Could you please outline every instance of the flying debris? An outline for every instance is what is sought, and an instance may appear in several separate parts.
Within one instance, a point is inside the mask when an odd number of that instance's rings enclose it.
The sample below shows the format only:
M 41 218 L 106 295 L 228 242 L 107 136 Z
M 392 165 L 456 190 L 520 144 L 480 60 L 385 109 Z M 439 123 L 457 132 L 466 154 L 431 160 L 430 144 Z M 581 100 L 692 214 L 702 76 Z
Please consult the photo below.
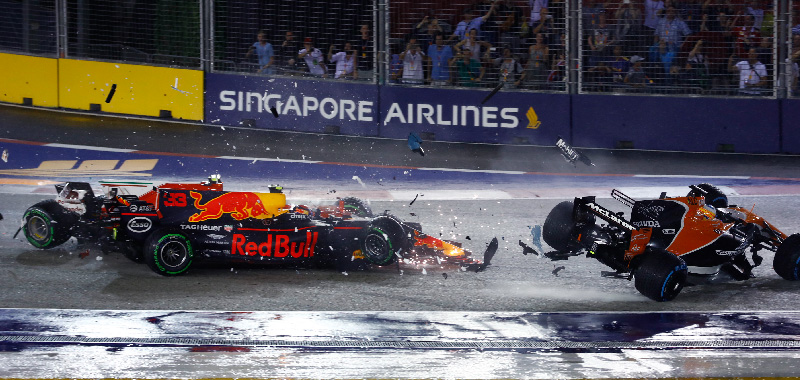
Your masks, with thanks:
M 365 187 L 365 185 L 361 179 L 357 176 L 353 176 L 352 179 L 357 181 L 362 187 Z
M 448 274 L 446 273 L 442 273 L 443 278 L 446 280 L 448 278 Z
M 409 149 L 413 152 L 419 153 L 421 156 L 425 156 L 424 150 L 421 148 L 422 140 L 415 132 L 411 132 L 408 137 L 408 145 Z
M 519 243 L 519 244 L 523 249 L 523 255 L 527 255 L 530 253 L 534 254 L 534 255 L 538 256 L 539 254 L 536 250 L 532 248 L 520 240 Z
M 536 247 L 537 251 L 543 251 L 542 245 L 541 242 L 542 230 L 542 226 L 540 225 L 534 225 L 531 229 L 531 233 L 533 240 L 534 246 Z
M 484 261 L 480 264 L 475 267 L 475 272 L 480 272 L 486 269 L 490 264 L 491 266 L 491 261 L 497 250 L 499 245 L 498 239 L 495 237 L 489 244 L 484 254 Z
M 4 162 L 8 162 L 8 160 L 9 154 L 7 149 L 4 149 L 2 153 L 2 161 Z
M 485 103 L 491 98 L 503 87 L 505 82 L 501 82 L 482 100 L 481 104 L 483 104 Z
M 79 257 L 82 259 L 89 256 L 90 252 L 90 250 L 88 249 L 79 254 Z
M 557 277 L 559 276 L 558 274 L 561 270 L 565 269 L 565 266 L 561 266 L 555 267 L 554 265 L 554 270 L 552 272 L 553 275 Z
M 117 85 L 113 83 L 105 101 L 106 103 L 110 103 L 115 93 L 115 92 Z
M 416 194 L 415 198 L 411 201 L 409 205 L 413 205 L 415 201 L 416 201 L 419 196 L 419 194 Z
M 276 108 L 274 106 L 270 108 L 270 110 L 274 117 L 277 118 L 279 117 L 279 114 Z
M 556 140 L 556 145 L 560 150 L 564 158 L 569 162 L 576 166 L 576 161 L 580 161 L 589 166 L 595 166 L 587 156 L 580 152 L 576 150 L 565 141 L 559 136 L 557 142 Z

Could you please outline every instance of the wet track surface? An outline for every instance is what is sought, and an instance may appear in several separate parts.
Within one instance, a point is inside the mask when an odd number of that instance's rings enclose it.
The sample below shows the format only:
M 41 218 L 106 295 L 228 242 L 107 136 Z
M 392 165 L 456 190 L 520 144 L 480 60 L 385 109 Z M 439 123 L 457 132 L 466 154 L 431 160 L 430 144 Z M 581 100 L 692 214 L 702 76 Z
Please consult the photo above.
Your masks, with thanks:
M 425 158 L 408 151 L 404 141 L 247 130 L 55 113 L 0 106 L 4 122 L 0 150 L 9 150 L 9 161 L 0 165 L 0 289 L 0 375 L 7 377 L 174 377 L 419 378 L 524 378 L 798 376 L 791 363 L 797 360 L 798 284 L 780 279 L 771 268 L 772 254 L 767 252 L 753 279 L 741 282 L 729 281 L 685 288 L 675 301 L 657 304 L 640 295 L 628 280 L 599 277 L 602 265 L 583 256 L 557 262 L 523 254 L 518 242 L 534 245 L 530 227 L 543 222 L 553 205 L 576 196 L 597 195 L 603 205 L 617 212 L 627 209 L 607 196 L 614 187 L 635 198 L 685 194 L 688 184 L 711 182 L 725 189 L 732 202 L 754 210 L 788 234 L 800 232 L 795 210 L 800 209 L 800 157 L 785 156 L 584 150 L 598 166 L 570 166 L 553 147 L 466 145 L 428 142 Z M 263 190 L 268 184 L 283 184 L 290 203 L 316 204 L 333 201 L 337 196 L 354 195 L 369 201 L 374 211 L 386 210 L 404 220 L 421 223 L 425 232 L 464 243 L 464 247 L 479 255 L 494 236 L 501 244 L 492 266 L 482 273 L 461 272 L 458 268 L 419 268 L 409 264 L 349 273 L 328 269 L 196 265 L 186 276 L 164 278 L 116 253 L 104 254 L 97 247 L 70 241 L 57 249 L 37 251 L 19 237 L 12 239 L 26 207 L 55 195 L 52 183 L 68 180 L 132 179 L 159 182 L 178 180 L 198 181 L 219 171 L 229 190 Z M 92 365 L 75 365 L 85 355 L 94 358 Z M 156 160 L 153 166 L 135 166 Z

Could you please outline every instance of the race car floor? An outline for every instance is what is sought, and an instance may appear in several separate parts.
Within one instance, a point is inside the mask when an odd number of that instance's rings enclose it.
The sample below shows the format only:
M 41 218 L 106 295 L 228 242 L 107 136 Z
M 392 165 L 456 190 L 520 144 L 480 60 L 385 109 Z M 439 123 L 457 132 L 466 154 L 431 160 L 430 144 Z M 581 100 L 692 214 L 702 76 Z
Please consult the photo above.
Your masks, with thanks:
M 654 303 L 637 294 L 630 282 L 598 277 L 599 264 L 572 258 L 561 272 L 549 261 L 522 255 L 517 240 L 533 245 L 531 230 L 558 201 L 588 194 L 606 198 L 613 187 L 635 198 L 685 193 L 689 184 L 712 181 L 739 204 L 757 204 L 756 211 L 788 233 L 800 232 L 797 196 L 800 192 L 800 156 L 713 154 L 583 149 L 596 166 L 567 163 L 555 147 L 427 143 L 425 157 L 409 151 L 405 141 L 266 131 L 58 112 L 0 105 L 2 123 L 0 178 L 0 288 L 0 378 L 488 378 L 644 378 L 797 377 L 800 301 L 797 285 L 779 279 L 766 264 L 758 269 L 757 278 L 742 282 L 688 288 L 671 303 Z M 338 196 L 355 195 L 370 201 L 376 211 L 383 209 L 461 242 L 478 255 L 493 236 L 501 239 L 501 249 L 492 266 L 483 274 L 401 268 L 367 273 L 200 267 L 181 278 L 162 278 L 123 258 L 70 242 L 66 247 L 44 252 L 34 250 L 14 235 L 25 207 L 54 195 L 52 184 L 65 181 L 132 180 L 153 182 L 196 181 L 220 172 L 228 189 L 263 189 L 270 184 L 283 184 L 290 199 L 306 202 L 332 201 Z

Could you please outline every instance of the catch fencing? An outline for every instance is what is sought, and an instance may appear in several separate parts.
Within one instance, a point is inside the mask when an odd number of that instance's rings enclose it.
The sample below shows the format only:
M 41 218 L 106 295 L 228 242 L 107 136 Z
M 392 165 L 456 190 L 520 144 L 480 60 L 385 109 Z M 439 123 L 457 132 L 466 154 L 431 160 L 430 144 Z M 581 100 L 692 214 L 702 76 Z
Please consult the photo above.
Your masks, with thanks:
M 317 1 L 211 0 L 178 1 L 156 0 L 111 2 L 96 0 L 0 0 L 3 11 L 0 15 L 0 50 L 5 53 L 194 69 L 208 72 L 281 77 L 308 77 L 314 80 L 348 80 L 394 86 L 489 89 L 502 83 L 505 91 L 692 96 L 753 97 L 785 98 L 798 96 L 798 61 L 800 57 L 800 2 L 793 0 L 754 1 L 734 0 L 607 0 L 425 0 L 347 0 Z

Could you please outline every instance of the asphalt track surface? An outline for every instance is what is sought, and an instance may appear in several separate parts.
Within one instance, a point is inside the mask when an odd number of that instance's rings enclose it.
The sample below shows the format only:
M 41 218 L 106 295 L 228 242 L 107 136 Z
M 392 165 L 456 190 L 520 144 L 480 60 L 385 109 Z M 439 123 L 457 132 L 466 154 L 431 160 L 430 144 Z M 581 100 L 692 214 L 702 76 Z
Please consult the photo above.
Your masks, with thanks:
M 800 232 L 796 213 L 800 191 L 800 158 L 795 156 L 684 153 L 582 149 L 597 166 L 569 165 L 555 147 L 481 145 L 425 142 L 426 157 L 408 151 L 405 141 L 279 132 L 64 113 L 0 105 L 0 150 L 9 150 L 9 163 L 0 163 L 0 271 L 0 307 L 6 308 L 0 342 L 0 377 L 50 377 L 48 370 L 66 377 L 228 377 L 233 376 L 327 378 L 379 377 L 400 378 L 575 378 L 796 376 L 796 332 L 790 329 L 733 344 L 740 331 L 761 331 L 770 324 L 797 325 L 798 285 L 781 279 L 772 271 L 770 254 L 751 280 L 687 287 L 673 303 L 655 303 L 638 294 L 630 281 L 599 277 L 602 265 L 581 257 L 554 263 L 541 258 L 522 255 L 519 240 L 532 245 L 531 226 L 542 222 L 554 204 L 577 195 L 598 195 L 606 206 L 620 212 L 625 209 L 607 196 L 611 188 L 620 188 L 633 197 L 657 196 L 662 190 L 677 195 L 691 183 L 712 182 L 724 188 L 734 204 L 757 205 L 755 210 L 787 233 Z M 52 183 L 70 179 L 90 181 L 133 175 L 132 179 L 153 181 L 198 180 L 213 172 L 222 172 L 228 189 L 261 189 L 275 181 L 287 187 L 287 196 L 298 203 L 328 202 L 340 195 L 355 195 L 370 201 L 373 210 L 386 210 L 406 220 L 422 223 L 424 231 L 463 242 L 465 247 L 478 255 L 493 236 L 501 240 L 501 249 L 486 273 L 466 273 L 454 268 L 420 268 L 404 266 L 344 274 L 331 269 L 265 268 L 198 265 L 183 277 L 163 278 L 117 254 L 102 254 L 97 248 L 70 241 L 60 249 L 37 251 L 20 239 L 12 239 L 25 207 L 54 195 Z M 454 311 L 469 321 L 504 318 L 506 312 L 530 322 L 530 314 L 576 312 L 576 319 L 559 328 L 603 340 L 592 334 L 630 329 L 649 311 L 653 326 L 662 326 L 667 312 L 688 312 L 689 318 L 719 319 L 728 314 L 753 323 L 739 329 L 710 330 L 705 344 L 687 343 L 684 333 L 707 325 L 703 321 L 681 327 L 681 341 L 669 347 L 644 347 L 654 334 L 634 338 L 634 345 L 567 348 L 563 335 L 547 335 L 552 346 L 522 347 L 532 336 L 511 334 L 506 327 L 490 326 L 480 332 L 490 338 L 435 349 L 393 343 L 379 350 L 368 343 L 345 349 L 334 321 L 346 314 L 358 319 L 382 312 L 416 320 L 420 325 L 451 324 Z M 303 334 L 265 337 L 279 342 L 203 341 L 152 343 L 163 337 L 150 331 L 124 331 L 121 342 L 106 342 L 121 331 L 99 328 L 109 324 L 102 316 L 115 310 L 195 311 L 191 318 L 206 318 L 204 310 L 257 313 L 267 321 L 279 310 L 281 318 L 334 329 L 314 339 L 332 344 L 286 344 L 308 340 Z M 69 327 L 44 333 L 29 323 L 36 316 L 60 315 Z M 447 342 L 453 337 L 436 328 L 410 341 Z M 149 170 L 118 164 L 102 169 L 103 162 L 159 160 Z M 15 335 L 52 335 L 58 330 L 62 340 L 20 342 Z M 93 355 L 95 366 L 64 365 L 83 355 Z M 41 169 L 44 162 L 75 162 L 69 169 Z M 372 339 L 381 342 L 402 335 L 389 328 Z M 496 345 L 498 328 L 514 345 Z M 265 329 L 264 322 L 244 325 L 254 334 Z M 80 332 L 88 326 L 98 326 L 99 336 Z M 120 322 L 144 317 L 119 312 Z M 102 338 L 100 342 L 82 341 L 87 335 Z M 212 322 L 221 332 L 231 328 Z M 770 342 L 757 350 L 747 348 Z

